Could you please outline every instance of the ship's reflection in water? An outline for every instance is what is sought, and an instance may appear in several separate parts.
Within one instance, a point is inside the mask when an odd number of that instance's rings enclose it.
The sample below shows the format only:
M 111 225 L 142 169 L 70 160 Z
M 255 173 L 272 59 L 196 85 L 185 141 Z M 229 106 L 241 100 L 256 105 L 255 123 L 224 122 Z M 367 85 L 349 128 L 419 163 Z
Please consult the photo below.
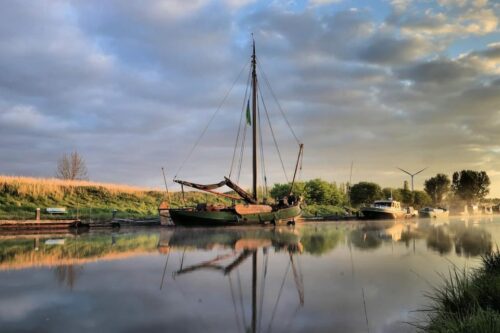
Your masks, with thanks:
M 452 266 L 473 268 L 479 264 L 478 256 L 492 249 L 500 238 L 500 217 L 474 220 L 462 219 L 361 222 L 341 222 L 304 224 L 291 228 L 150 229 L 80 234 L 20 234 L 0 235 L 0 324 L 3 332 L 36 330 L 85 332 L 91 330 L 111 332 L 125 331 L 292 332 L 304 331 L 327 332 L 413 332 L 415 328 L 406 323 L 420 319 L 414 310 L 424 307 L 428 301 L 422 294 L 440 281 L 439 273 L 447 273 Z

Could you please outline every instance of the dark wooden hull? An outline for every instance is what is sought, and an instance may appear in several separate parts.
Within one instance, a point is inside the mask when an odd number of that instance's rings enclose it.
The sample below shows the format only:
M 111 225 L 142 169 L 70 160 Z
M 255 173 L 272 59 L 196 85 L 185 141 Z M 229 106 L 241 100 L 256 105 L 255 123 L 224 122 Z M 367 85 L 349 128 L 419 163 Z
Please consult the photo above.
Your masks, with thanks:
M 170 209 L 170 216 L 173 222 L 177 226 L 225 226 L 248 225 L 271 224 L 286 224 L 292 222 L 301 215 L 301 209 L 299 205 L 296 205 L 288 207 L 280 208 L 270 212 L 239 215 L 233 210 L 211 211 L 199 211 L 192 209 Z

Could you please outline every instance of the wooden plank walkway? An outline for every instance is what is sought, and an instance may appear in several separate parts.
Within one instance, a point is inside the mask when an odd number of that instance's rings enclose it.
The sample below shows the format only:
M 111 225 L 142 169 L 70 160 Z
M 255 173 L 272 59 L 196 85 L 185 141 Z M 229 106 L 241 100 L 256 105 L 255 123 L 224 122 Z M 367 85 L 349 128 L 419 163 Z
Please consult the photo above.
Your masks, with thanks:
M 63 219 L 59 220 L 0 220 L 0 230 L 6 230 L 45 229 L 61 229 L 78 228 L 81 224 L 80 220 L 70 219 Z

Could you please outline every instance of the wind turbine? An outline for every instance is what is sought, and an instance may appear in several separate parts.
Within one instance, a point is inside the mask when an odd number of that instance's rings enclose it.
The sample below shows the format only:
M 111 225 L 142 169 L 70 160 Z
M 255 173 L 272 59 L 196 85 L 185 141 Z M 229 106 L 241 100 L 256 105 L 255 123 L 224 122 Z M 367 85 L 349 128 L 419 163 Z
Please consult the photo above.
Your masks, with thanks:
M 426 167 L 415 173 L 413 173 L 413 174 L 405 170 L 398 167 L 396 168 L 411 176 L 411 187 L 412 193 L 414 190 L 414 176 L 422 172 L 428 168 Z

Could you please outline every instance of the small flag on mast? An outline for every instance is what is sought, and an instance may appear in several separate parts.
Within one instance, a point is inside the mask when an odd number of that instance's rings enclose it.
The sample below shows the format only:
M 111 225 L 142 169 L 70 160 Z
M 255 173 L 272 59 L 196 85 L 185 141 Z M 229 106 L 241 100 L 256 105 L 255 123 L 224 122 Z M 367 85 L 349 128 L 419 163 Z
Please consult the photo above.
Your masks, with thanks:
M 246 113 L 246 121 L 249 126 L 251 126 L 251 119 L 250 104 L 249 105 L 250 100 L 248 98 Z

